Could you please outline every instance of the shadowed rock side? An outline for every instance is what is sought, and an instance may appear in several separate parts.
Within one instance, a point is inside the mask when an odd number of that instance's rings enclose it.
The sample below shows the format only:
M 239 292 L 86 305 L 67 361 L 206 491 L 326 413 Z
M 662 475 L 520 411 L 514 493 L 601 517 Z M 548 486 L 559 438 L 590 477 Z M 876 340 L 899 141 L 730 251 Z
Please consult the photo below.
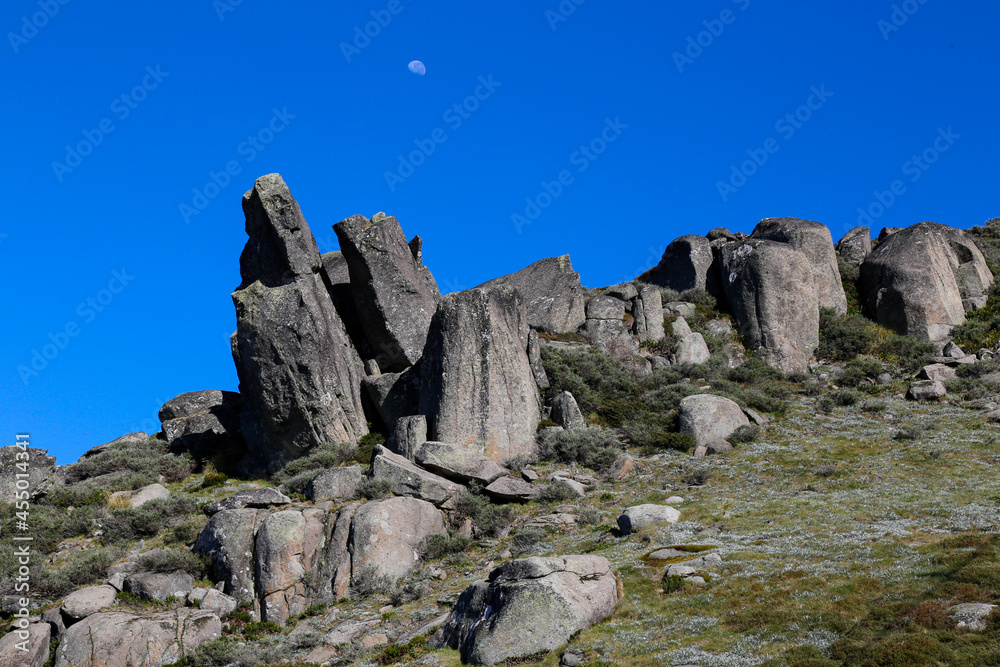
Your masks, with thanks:
M 517 272 L 488 281 L 478 287 L 489 288 L 504 285 L 511 286 L 520 292 L 524 301 L 529 325 L 533 329 L 554 333 L 573 333 L 584 324 L 586 317 L 585 313 L 586 297 L 580 281 L 580 275 L 573 270 L 569 254 L 538 261 Z
M 638 280 L 682 292 L 691 289 L 704 289 L 716 296 L 721 295 L 722 289 L 719 283 L 718 268 L 711 244 L 708 238 L 697 235 L 685 235 L 674 240 L 667 247 L 658 265 L 637 278 Z
M 986 291 L 994 280 L 982 254 L 973 241 L 961 230 L 931 222 L 923 222 L 885 237 L 861 265 L 858 287 L 862 303 L 869 317 L 899 333 L 938 343 L 947 340 L 952 329 L 965 321 L 965 311 L 986 305 Z
M 535 432 L 540 419 L 540 398 L 527 354 L 529 329 L 524 305 L 518 292 L 509 286 L 488 289 L 476 288 L 448 295 L 441 302 L 433 321 L 421 365 L 420 413 L 427 416 L 431 431 L 431 439 L 467 447 L 501 463 L 516 455 L 533 453 Z
M 354 299 L 354 292 L 351 285 L 347 261 L 339 250 L 322 254 L 321 259 L 328 282 L 330 295 L 336 309 L 354 346 L 363 359 L 370 359 L 375 357 L 375 352 L 365 337 L 361 322 Z
M 859 266 L 871 252 L 872 248 L 871 230 L 868 227 L 860 226 L 852 229 L 845 234 L 835 246 L 835 250 L 839 257 L 849 264 Z
M 416 363 L 422 354 L 428 331 L 440 294 L 433 277 L 419 260 L 421 243 L 408 244 L 400 224 L 394 217 L 377 214 L 370 220 L 358 214 L 333 225 L 349 270 L 352 294 L 363 331 L 374 352 L 382 371 L 399 371 Z
M 321 269 L 321 260 L 312 236 L 298 206 L 279 174 L 261 177 L 243 199 L 248 242 L 241 257 L 242 285 L 232 295 L 237 313 L 237 330 L 233 338 L 233 352 L 244 400 L 243 435 L 258 465 L 265 463 L 273 469 L 319 444 L 333 442 L 354 442 L 368 431 L 359 396 L 363 366 L 333 305 Z

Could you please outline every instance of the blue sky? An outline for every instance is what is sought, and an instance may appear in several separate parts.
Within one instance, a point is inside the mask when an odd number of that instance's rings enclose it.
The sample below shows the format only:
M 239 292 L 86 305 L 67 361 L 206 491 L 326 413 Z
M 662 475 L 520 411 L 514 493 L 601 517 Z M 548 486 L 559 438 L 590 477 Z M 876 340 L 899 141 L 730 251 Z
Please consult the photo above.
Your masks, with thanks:
M 760 218 L 789 215 L 822 221 L 839 237 L 866 211 L 875 230 L 930 220 L 966 228 L 998 215 L 999 5 L 993 0 L 811 3 L 747 0 L 682 3 L 613 3 L 597 0 L 485 3 L 398 0 L 326 3 L 255 0 L 186 0 L 158 5 L 75 0 L 9 0 L 0 11 L 0 83 L 4 91 L 1 176 L 9 186 L 0 232 L 3 325 L 0 331 L 0 436 L 10 445 L 19 431 L 67 464 L 88 448 L 133 430 L 156 430 L 158 406 L 182 391 L 238 387 L 227 338 L 236 324 L 230 293 L 239 284 L 238 258 L 245 240 L 240 198 L 258 175 L 279 171 L 293 190 L 323 252 L 338 248 L 330 225 L 354 213 L 397 215 L 408 235 L 423 236 L 425 261 L 445 292 L 468 288 L 548 256 L 569 253 L 588 287 L 617 283 L 651 267 L 672 238 L 721 226 L 749 232 Z M 412 59 L 426 64 L 424 77 L 406 69 Z

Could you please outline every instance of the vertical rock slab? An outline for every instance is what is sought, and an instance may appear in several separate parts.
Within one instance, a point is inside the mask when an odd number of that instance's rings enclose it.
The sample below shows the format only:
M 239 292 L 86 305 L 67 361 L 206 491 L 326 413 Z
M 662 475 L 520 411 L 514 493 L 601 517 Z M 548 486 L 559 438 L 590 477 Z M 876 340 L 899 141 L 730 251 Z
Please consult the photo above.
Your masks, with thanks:
M 240 259 L 242 283 L 232 295 L 237 314 L 237 331 L 233 338 L 233 349 L 244 405 L 242 420 L 244 439 L 258 463 L 265 463 L 272 469 L 320 444 L 332 442 L 354 442 L 368 431 L 359 392 L 364 369 L 331 300 L 316 244 L 295 200 L 278 174 L 258 178 L 254 188 L 244 196 L 243 205 L 249 239 Z
M 825 225 L 817 222 L 786 217 L 763 219 L 754 229 L 751 238 L 767 240 L 788 244 L 807 256 L 812 273 L 819 306 L 834 309 L 839 315 L 847 314 L 847 303 L 841 280 L 831 233 Z
M 196 539 L 192 549 L 195 553 L 211 559 L 211 580 L 223 582 L 223 592 L 242 601 L 253 601 L 256 591 L 255 538 L 257 531 L 267 514 L 265 510 L 249 509 L 231 509 L 215 513 Z
M 698 235 L 685 235 L 674 240 L 667 247 L 658 265 L 638 277 L 640 281 L 682 292 L 691 289 L 704 289 L 713 294 L 720 294 L 720 289 L 717 262 L 709 239 Z
M 476 288 L 448 295 L 443 298 L 434 317 L 421 365 L 421 392 L 419 413 L 426 415 L 430 426 L 430 439 L 464 446 L 501 463 L 516 455 L 531 455 L 535 450 L 534 436 L 540 417 L 540 396 L 527 353 L 529 330 L 525 308 L 519 293 L 508 285 L 488 289 Z
M 640 290 L 637 297 L 632 301 L 632 313 L 634 320 L 633 329 L 640 341 L 661 341 L 665 336 L 662 299 L 659 289 L 648 286 Z
M 431 504 L 419 499 L 404 497 L 395 497 L 382 500 L 374 500 L 361 505 L 353 514 L 349 548 L 351 555 L 352 577 L 356 577 L 361 571 L 369 569 L 394 581 L 410 573 L 418 567 L 420 562 L 419 547 L 426 538 L 435 534 L 447 535 L 442 513 Z
M 377 214 L 370 220 L 358 214 L 333 225 L 349 270 L 351 287 L 357 311 L 365 336 L 376 353 L 382 371 L 400 371 L 416 363 L 422 354 L 428 331 L 440 294 L 433 277 L 417 258 L 421 257 L 420 242 L 410 246 L 397 219 L 383 214 Z
M 325 546 L 324 511 L 311 508 L 303 510 L 284 510 L 268 515 L 257 533 L 255 540 L 256 583 L 262 621 L 272 622 L 282 625 L 292 616 L 302 613 L 312 602 L 317 593 L 315 577 L 311 576 L 317 572 L 320 558 Z
M 538 261 L 517 272 L 488 281 L 478 287 L 489 288 L 504 285 L 513 287 L 521 293 L 527 313 L 529 326 L 534 329 L 552 333 L 572 333 L 584 324 L 586 299 L 579 274 L 573 270 L 569 254 Z

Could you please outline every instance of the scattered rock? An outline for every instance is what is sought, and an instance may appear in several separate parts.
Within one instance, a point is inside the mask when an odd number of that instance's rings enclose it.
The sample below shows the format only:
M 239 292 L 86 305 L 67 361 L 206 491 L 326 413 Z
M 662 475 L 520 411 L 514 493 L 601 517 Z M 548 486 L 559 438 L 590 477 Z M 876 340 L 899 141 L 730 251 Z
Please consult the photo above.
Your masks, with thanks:
M 943 383 L 957 378 L 957 373 L 955 369 L 943 364 L 932 364 L 922 368 L 917 377 L 921 379 L 939 381 Z
M 572 333 L 584 324 L 586 296 L 580 282 L 580 275 L 573 270 L 569 255 L 540 260 L 515 273 L 488 281 L 479 287 L 490 288 L 505 285 L 515 288 L 522 296 L 526 309 L 529 326 L 534 329 L 552 333 Z
M 683 339 L 685 337 L 690 335 L 692 331 L 684 316 L 678 316 L 671 324 L 672 332 L 675 337 Z
M 699 446 L 727 438 L 738 428 L 750 423 L 743 411 L 735 402 L 724 397 L 706 394 L 686 396 L 680 403 L 679 422 L 681 434 L 692 436 Z
M 191 575 L 183 572 L 163 573 L 146 572 L 127 575 L 123 584 L 125 591 L 143 599 L 164 602 L 169 597 L 173 597 L 183 601 L 193 589 L 193 579 Z
M 60 609 L 67 626 L 77 622 L 107 607 L 114 605 L 118 590 L 108 584 L 99 586 L 91 586 L 79 589 L 68 595 L 61 604 Z
M 924 401 L 937 400 L 943 397 L 947 394 L 947 390 L 942 382 L 934 380 L 924 380 L 911 383 L 906 396 L 912 400 Z
M 245 490 L 223 499 L 211 502 L 204 506 L 203 510 L 206 515 L 212 516 L 221 511 L 245 508 L 252 508 L 259 509 L 279 506 L 291 503 L 292 499 L 282 493 L 275 487 Z
M 208 589 L 205 594 L 201 598 L 199 608 L 213 612 L 222 619 L 237 609 L 239 605 L 239 601 L 215 589 Z
M 619 517 L 617 522 L 622 535 L 627 535 L 643 527 L 659 523 L 676 523 L 680 518 L 680 511 L 667 505 L 643 504 L 626 508 Z
M 485 488 L 484 492 L 494 501 L 503 503 L 512 502 L 526 502 L 536 499 L 540 496 L 539 488 L 521 479 L 510 477 L 502 477 Z
M 646 286 L 640 290 L 638 296 L 632 301 L 632 314 L 634 319 L 633 330 L 640 341 L 662 341 L 665 335 L 664 329 L 662 300 L 660 291 L 657 287 Z
M 732 451 L 733 445 L 725 440 L 714 440 L 705 444 L 706 448 L 706 452 L 708 455 L 723 454 Z
M 567 391 L 563 391 L 555 396 L 552 400 L 551 420 L 567 430 L 582 429 L 587 429 L 586 422 L 578 405 L 575 399 L 571 393 Z

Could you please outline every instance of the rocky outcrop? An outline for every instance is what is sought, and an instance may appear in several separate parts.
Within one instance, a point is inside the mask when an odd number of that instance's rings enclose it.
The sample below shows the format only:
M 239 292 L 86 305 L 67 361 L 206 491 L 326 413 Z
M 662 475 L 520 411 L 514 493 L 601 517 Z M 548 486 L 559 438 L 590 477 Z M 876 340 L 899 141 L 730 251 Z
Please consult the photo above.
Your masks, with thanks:
M 631 334 L 623 319 L 627 305 L 625 301 L 609 295 L 597 295 L 588 300 L 586 311 L 587 316 L 585 333 L 587 337 L 593 345 L 615 359 L 630 366 L 634 366 L 639 348 L 638 342 Z
M 563 333 L 574 332 L 584 324 L 586 298 L 579 274 L 573 270 L 569 254 L 538 261 L 517 272 L 491 280 L 478 286 L 484 288 L 511 286 L 520 293 L 526 309 L 529 326 L 534 329 L 552 333 Z
M 872 319 L 900 333 L 933 342 L 945 342 L 954 327 L 964 322 L 966 311 L 985 305 L 987 289 L 993 284 L 993 277 L 982 254 L 975 244 L 963 231 L 931 222 L 924 222 L 887 236 L 861 264 L 858 288 L 863 307 Z
M 376 355 L 380 368 L 385 371 L 399 371 L 414 364 L 420 359 L 440 294 L 434 279 L 418 258 L 419 244 L 416 252 L 411 248 L 397 219 L 380 213 L 368 219 L 360 215 L 351 216 L 333 226 L 348 265 L 352 294 L 364 334 Z
M 494 461 L 482 455 L 464 448 L 440 442 L 429 441 L 422 444 L 415 453 L 415 461 L 423 468 L 439 475 L 466 485 L 475 481 L 485 486 L 510 472 Z
M 428 429 L 427 420 L 424 414 L 398 418 L 391 437 L 387 444 L 391 450 L 412 461 L 419 446 L 428 441 Z
M 507 476 L 497 479 L 484 489 L 485 494 L 496 502 L 505 503 L 516 502 L 521 503 L 540 498 L 540 488 L 522 479 Z
M 246 446 L 242 435 L 241 424 L 242 401 L 239 393 L 216 390 L 207 390 L 181 394 L 163 405 L 159 412 L 162 431 L 172 450 L 189 452 L 198 460 L 206 460 L 221 455 L 235 459 L 245 454 Z
M 67 625 L 75 623 L 107 607 L 114 605 L 118 590 L 112 586 L 106 585 L 92 586 L 79 589 L 67 596 L 62 602 L 60 609 L 63 618 Z
M 31 623 L 25 628 L 14 629 L 0 639 L 0 667 L 43 667 L 48 662 L 50 655 L 51 627 L 49 623 Z
M 374 404 L 385 427 L 390 432 L 394 429 L 396 421 L 401 417 L 415 415 L 419 408 L 420 378 L 415 366 L 398 373 L 383 373 L 366 377 L 362 381 L 363 387 Z
M 687 235 L 676 239 L 668 245 L 658 265 L 640 276 L 638 280 L 682 292 L 692 289 L 703 289 L 715 294 L 719 294 L 718 277 L 718 269 L 709 239 L 696 235 Z
M 727 300 L 740 328 L 747 349 L 756 353 L 770 365 L 784 371 L 800 371 L 805 369 L 819 342 L 819 302 L 814 282 L 814 273 L 808 257 L 788 244 L 751 238 L 743 243 L 726 245 L 720 251 Z
M 254 540 L 257 531 L 266 515 L 266 511 L 253 509 L 222 510 L 213 515 L 194 543 L 193 552 L 211 559 L 211 580 L 223 583 L 223 592 L 242 601 L 253 601 L 256 589 L 255 581 Z
M 17 500 L 24 500 L 16 495 L 19 491 L 26 491 L 31 500 L 51 489 L 57 481 L 56 458 L 48 455 L 46 450 L 34 448 L 24 448 L 12 445 L 0 448 L 0 502 L 13 503 Z M 22 482 L 21 487 L 24 487 L 25 478 L 17 476 L 24 473 L 28 475 L 26 488 L 19 488 L 18 481 Z
M 872 250 L 871 230 L 867 227 L 860 226 L 852 229 L 845 234 L 835 246 L 835 250 L 838 256 L 849 264 L 856 266 L 860 266 Z
M 346 259 L 341 251 L 333 251 L 321 255 L 323 271 L 326 275 L 326 281 L 329 293 L 334 306 L 344 325 L 349 337 L 356 349 L 363 359 L 371 359 L 375 357 L 376 353 L 366 338 L 354 298 L 354 291 L 351 285 L 348 265 Z
M 632 303 L 632 313 L 634 320 L 633 331 L 640 341 L 660 341 L 665 337 L 662 299 L 659 288 L 647 286 L 641 289 Z
M 432 440 L 454 444 L 471 449 L 501 463 L 515 455 L 533 455 L 535 430 L 540 420 L 540 397 L 527 354 L 529 331 L 526 313 L 519 293 L 509 286 L 477 288 L 447 295 L 441 302 L 434 317 L 421 365 L 421 389 L 419 413 L 427 416 Z
M 847 314 L 847 303 L 840 276 L 835 252 L 830 231 L 825 225 L 817 222 L 786 217 L 763 219 L 754 229 L 751 238 L 767 240 L 787 244 L 805 255 L 812 273 L 814 285 L 819 306 L 833 309 L 839 314 Z
M 145 572 L 128 575 L 124 581 L 124 591 L 142 599 L 161 602 L 165 602 L 169 598 L 184 600 L 193 589 L 193 579 L 191 575 L 183 572 L 165 573 Z
M 368 431 L 359 393 L 364 369 L 330 298 L 316 244 L 298 206 L 279 175 L 262 176 L 242 200 L 249 239 L 240 259 L 242 283 L 232 296 L 237 312 L 237 331 L 232 341 L 244 408 L 242 415 L 243 436 L 258 465 L 266 464 L 272 469 L 320 444 L 335 442 L 354 442 Z
M 431 644 L 437 647 L 447 646 L 460 651 L 463 662 L 476 665 L 490 665 L 555 649 L 565 644 L 574 633 L 598 623 L 613 612 L 618 602 L 616 578 L 608 561 L 600 556 L 570 555 L 546 558 L 534 557 L 510 561 L 491 571 L 488 580 L 476 582 L 463 592 L 446 622 L 432 639 Z
M 749 420 L 738 404 L 728 398 L 706 394 L 699 394 L 686 397 L 680 401 L 679 424 L 681 433 L 693 437 L 698 445 L 706 445 L 714 441 L 727 439 L 739 426 L 749 425 Z
M 325 543 L 325 512 L 317 508 L 283 510 L 267 515 L 255 537 L 255 570 L 257 594 L 261 620 L 283 624 L 292 616 L 302 613 L 316 598 L 319 589 L 318 582 L 308 574 L 317 572 Z
M 202 509 L 207 516 L 212 516 L 221 511 L 246 508 L 261 509 L 284 505 L 293 502 L 276 487 L 266 487 L 262 488 L 245 490 L 223 499 L 206 504 Z
M 315 502 L 355 498 L 360 488 L 364 475 L 359 465 L 339 467 L 326 470 L 320 473 L 309 482 L 306 489 L 306 497 Z
M 395 581 L 413 571 L 419 564 L 419 546 L 431 535 L 447 535 L 441 512 L 428 502 L 412 498 L 398 497 L 371 501 L 358 507 L 353 515 L 350 548 L 352 576 L 356 576 L 362 571 L 370 568 L 379 574 Z
M 369 474 L 372 481 L 383 485 L 393 494 L 420 499 L 438 506 L 445 506 L 460 492 L 460 486 L 442 477 L 420 467 L 402 456 L 393 453 L 381 445 L 376 445 Z

